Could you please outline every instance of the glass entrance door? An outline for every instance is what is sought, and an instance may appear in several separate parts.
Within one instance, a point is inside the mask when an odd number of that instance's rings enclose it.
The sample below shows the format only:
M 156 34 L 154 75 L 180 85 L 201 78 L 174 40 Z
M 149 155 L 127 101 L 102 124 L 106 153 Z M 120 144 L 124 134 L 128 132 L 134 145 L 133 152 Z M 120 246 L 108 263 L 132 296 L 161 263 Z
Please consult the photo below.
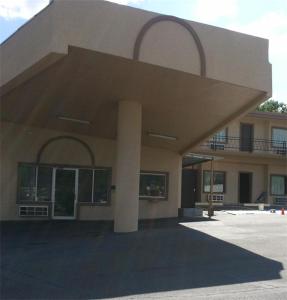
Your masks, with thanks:
M 74 219 L 75 217 L 77 196 L 77 170 L 73 169 L 68 169 L 54 169 L 53 196 L 53 219 Z

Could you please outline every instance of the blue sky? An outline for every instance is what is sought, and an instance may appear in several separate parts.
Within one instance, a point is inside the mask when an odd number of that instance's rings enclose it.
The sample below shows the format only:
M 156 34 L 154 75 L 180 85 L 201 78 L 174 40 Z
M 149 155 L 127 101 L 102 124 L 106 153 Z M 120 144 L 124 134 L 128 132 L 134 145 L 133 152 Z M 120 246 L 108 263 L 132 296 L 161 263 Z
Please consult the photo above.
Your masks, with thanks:
M 183 18 L 201 22 L 229 29 L 270 39 L 269 55 L 269 59 L 273 67 L 273 98 L 278 101 L 287 103 L 287 82 L 286 78 L 287 62 L 287 0 L 112 0 L 115 2 L 123 5 L 127 5 L 164 14 L 174 15 Z M 30 18 L 49 3 L 49 0 L 0 0 L 0 43 L 9 36 Z M 99 1 L 97 0 L 76 0 L 79 1 Z M 75 0 L 56 0 L 59 1 L 77 1 Z

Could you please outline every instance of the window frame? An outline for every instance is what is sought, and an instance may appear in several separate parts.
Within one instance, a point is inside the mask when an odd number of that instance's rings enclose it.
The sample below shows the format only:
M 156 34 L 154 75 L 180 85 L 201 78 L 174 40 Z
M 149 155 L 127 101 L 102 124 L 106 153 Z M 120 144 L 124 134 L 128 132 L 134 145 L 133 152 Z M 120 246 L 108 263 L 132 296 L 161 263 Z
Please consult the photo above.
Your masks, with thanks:
M 110 206 L 111 204 L 112 177 L 112 167 L 85 166 L 74 165 L 60 164 L 49 164 L 43 163 L 39 164 L 27 162 L 18 162 L 17 167 L 17 189 L 16 204 L 24 205 L 25 204 L 29 205 L 30 204 L 39 204 L 52 205 L 52 197 L 50 201 L 38 201 L 37 196 L 38 167 L 51 167 L 54 173 L 54 168 L 71 168 L 76 169 L 79 171 L 82 169 L 87 169 L 93 171 L 92 201 L 88 202 L 83 202 L 77 201 L 77 205 L 90 206 Z M 36 168 L 35 173 L 36 173 L 35 184 L 35 200 L 31 201 L 20 200 L 20 173 L 18 172 L 20 165 L 28 166 L 32 166 Z M 108 182 L 107 203 L 100 203 L 94 202 L 94 170 L 104 170 L 108 171 Z M 52 189 L 50 194 L 52 195 Z M 79 181 L 77 183 L 79 186 Z
M 212 143 L 216 145 L 217 144 L 228 144 L 228 127 L 223 128 L 222 130 L 220 130 L 214 134 L 210 140 L 210 143 Z M 215 137 L 216 135 L 216 134 L 224 130 L 225 132 L 225 136 L 223 137 L 225 137 L 224 141 L 219 139 L 218 141 Z
M 213 194 L 226 194 L 226 173 L 227 173 L 226 171 L 222 171 L 214 170 L 213 173 L 213 177 L 215 173 L 223 173 L 224 177 L 223 188 L 223 192 L 217 192 L 213 191 Z M 211 173 L 211 171 L 209 170 L 203 170 L 202 177 L 202 193 L 207 194 L 211 194 L 211 191 L 207 192 L 208 191 L 204 191 L 204 186 L 205 188 L 204 181 L 204 177 L 206 173 Z
M 168 201 L 169 187 L 169 172 L 155 171 L 140 170 L 139 185 L 139 200 L 155 200 L 164 201 Z M 140 179 L 141 175 L 152 175 L 165 176 L 165 191 L 164 196 L 148 196 L 140 195 Z
M 282 146 L 274 145 L 274 142 L 276 141 L 278 141 L 273 138 L 273 131 L 277 129 L 284 130 L 287 132 L 287 128 L 286 127 L 282 127 L 272 126 L 271 129 L 271 147 L 275 149 L 279 149 L 283 148 L 283 143 Z M 286 143 L 287 145 L 287 140 Z
M 51 187 L 51 197 L 52 199 L 52 194 L 53 178 L 53 167 L 51 166 L 40 164 L 34 164 L 36 168 L 36 174 L 35 183 L 36 181 L 35 188 L 35 200 L 31 202 L 42 203 L 40 204 L 44 203 L 47 204 L 52 202 L 51 200 L 47 201 L 39 200 L 38 198 L 38 194 L 39 178 L 38 180 L 39 172 L 39 167 L 50 168 L 52 169 Z
M 93 171 L 92 178 L 92 201 L 82 201 L 82 202 L 78 200 L 78 204 L 85 206 L 110 206 L 111 202 L 111 195 L 112 177 L 112 168 L 108 167 L 93 167 L 95 168 L 89 167 L 79 167 L 78 170 L 91 170 Z M 95 183 L 94 185 L 95 171 L 97 170 L 102 170 L 109 171 L 108 174 L 108 185 L 109 187 L 107 193 L 107 202 L 103 203 L 95 202 L 94 199 L 95 195 L 94 194 L 95 187 L 94 189 Z M 78 184 L 79 186 L 79 181 Z
M 283 197 L 287 196 L 287 175 L 281 174 L 270 174 L 270 183 L 269 181 L 270 195 L 272 196 Z M 272 193 L 272 177 L 275 177 L 273 176 L 282 177 L 284 178 L 284 194 L 276 194 Z
M 32 200 L 24 201 L 26 200 L 20 200 L 20 174 L 19 170 L 20 166 L 28 166 L 37 167 L 37 165 L 33 163 L 25 163 L 19 162 L 17 165 L 17 193 L 16 204 L 27 204 L 44 203 L 48 203 L 46 202 L 39 202 L 35 199 L 37 199 L 37 196 L 35 196 L 34 200 L 30 201 Z M 37 169 L 36 167 L 35 174 L 35 195 L 37 195 Z M 50 203 L 50 202 L 51 201 L 47 202 Z
M 94 189 L 94 169 L 83 167 L 85 168 L 78 168 L 78 187 L 77 202 L 80 204 L 91 204 L 91 206 L 94 202 L 94 193 L 93 195 Z M 80 171 L 82 170 L 91 170 L 92 172 L 92 182 L 91 197 L 91 201 L 80 201 L 79 198 L 79 183 Z

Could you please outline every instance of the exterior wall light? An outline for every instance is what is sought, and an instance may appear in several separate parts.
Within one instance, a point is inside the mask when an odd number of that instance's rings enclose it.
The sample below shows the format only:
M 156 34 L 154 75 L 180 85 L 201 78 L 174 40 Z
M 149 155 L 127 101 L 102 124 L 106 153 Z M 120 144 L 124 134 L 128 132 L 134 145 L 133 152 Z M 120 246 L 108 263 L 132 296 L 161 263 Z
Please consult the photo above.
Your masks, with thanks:
M 77 119 L 63 116 L 58 116 L 57 118 L 61 120 L 73 122 L 83 124 L 90 125 L 91 123 L 90 121 Z
M 178 138 L 174 136 L 171 136 L 157 133 L 151 132 L 146 133 L 149 135 L 147 136 L 159 138 L 167 140 L 174 141 L 178 140 Z

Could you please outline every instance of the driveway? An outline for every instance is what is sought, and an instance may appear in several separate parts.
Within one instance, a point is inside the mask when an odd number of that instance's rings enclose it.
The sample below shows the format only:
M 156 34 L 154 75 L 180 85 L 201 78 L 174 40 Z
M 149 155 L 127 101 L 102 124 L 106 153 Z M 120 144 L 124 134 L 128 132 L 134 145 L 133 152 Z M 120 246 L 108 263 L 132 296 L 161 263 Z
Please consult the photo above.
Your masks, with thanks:
M 176 219 L 141 223 L 139 232 L 126 234 L 112 234 L 110 223 L 85 222 L 8 222 L 2 224 L 1 282 L 1 299 L 102 299 L 117 297 L 134 299 L 287 299 L 287 217 L 268 213 L 262 214 L 233 214 L 225 212 L 217 212 L 212 222 L 205 219 L 198 222 Z

